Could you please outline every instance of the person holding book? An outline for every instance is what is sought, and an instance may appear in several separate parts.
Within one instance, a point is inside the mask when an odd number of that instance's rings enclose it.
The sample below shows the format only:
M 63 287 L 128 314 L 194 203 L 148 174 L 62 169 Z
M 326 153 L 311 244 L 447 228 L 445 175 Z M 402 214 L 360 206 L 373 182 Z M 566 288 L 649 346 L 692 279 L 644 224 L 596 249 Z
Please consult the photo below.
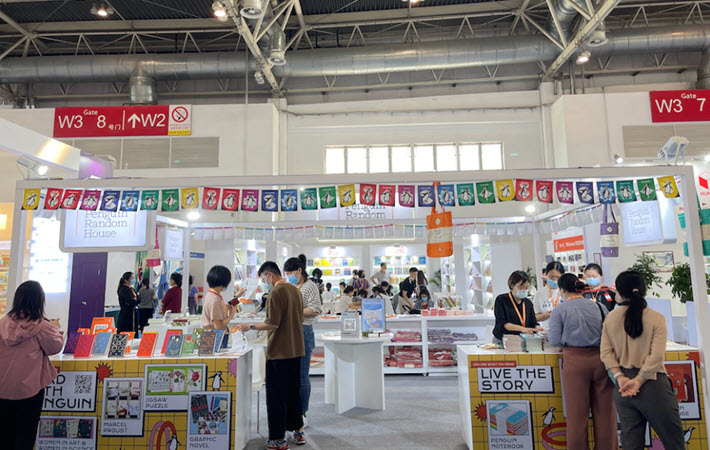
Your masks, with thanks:
M 563 348 L 563 364 L 561 374 L 563 382 L 567 424 L 567 447 L 571 449 L 589 448 L 588 437 L 588 425 L 590 408 L 592 413 L 595 448 L 599 450 L 618 450 L 616 410 L 614 404 L 614 388 L 600 357 L 600 347 L 604 319 L 608 313 L 605 307 L 583 297 L 582 292 L 587 286 L 573 274 L 569 273 L 559 277 L 553 276 L 559 289 L 561 303 L 552 311 L 549 321 L 549 330 L 548 339 L 551 345 Z
M 183 277 L 180 273 L 175 272 L 170 275 L 169 284 L 170 288 L 166 293 L 161 302 L 161 314 L 164 314 L 169 311 L 177 314 L 181 313 L 182 297 L 182 293 L 181 289 Z
M 130 332 L 136 330 L 135 317 L 135 310 L 138 305 L 137 295 L 133 287 L 135 280 L 133 272 L 125 272 L 120 279 L 117 291 L 118 299 L 120 310 L 117 320 L 117 332 Z
M 272 261 L 267 261 L 259 268 L 258 275 L 263 283 L 269 288 L 265 321 L 261 323 L 243 323 L 238 326 L 243 333 L 252 330 L 268 330 L 268 338 L 266 356 L 266 394 L 269 434 L 265 450 L 284 450 L 290 448 L 285 433 L 293 430 L 293 437 L 297 445 L 306 445 L 306 439 L 303 430 L 303 420 L 300 397 L 300 369 L 301 359 L 305 354 L 305 348 L 302 328 L 304 307 L 301 294 L 296 286 L 286 283 L 277 264 Z
M 203 306 L 201 318 L 201 328 L 215 330 L 213 329 L 226 330 L 230 321 L 233 319 L 236 313 L 236 306 L 224 302 L 221 293 L 231 284 L 231 272 L 226 266 L 216 265 L 211 268 L 207 276 L 207 282 L 209 289 L 203 300 Z M 238 297 L 244 293 L 244 288 L 237 292 L 235 297 Z
M 57 371 L 47 357 L 58 353 L 62 350 L 63 341 L 58 318 L 50 322 L 44 315 L 45 295 L 41 285 L 35 281 L 26 281 L 17 288 L 14 296 L 12 309 L 0 321 L 0 381 L 0 434 L 4 443 L 2 448 L 10 450 L 23 450 L 32 449 L 34 445 L 43 404 L 45 389 L 57 377 Z
M 494 304 L 495 324 L 493 332 L 495 343 L 501 343 L 504 335 L 532 334 L 536 331 L 545 331 L 538 324 L 532 303 L 528 298 L 530 284 L 528 273 L 519 270 L 513 272 L 508 279 L 509 292 L 498 296 Z

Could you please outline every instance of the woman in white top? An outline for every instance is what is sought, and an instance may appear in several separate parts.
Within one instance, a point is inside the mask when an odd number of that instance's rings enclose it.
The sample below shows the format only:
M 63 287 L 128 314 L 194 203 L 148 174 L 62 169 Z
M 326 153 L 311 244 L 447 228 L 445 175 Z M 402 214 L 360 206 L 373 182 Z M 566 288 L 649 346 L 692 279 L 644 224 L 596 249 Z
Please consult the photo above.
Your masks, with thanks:
M 300 395 L 302 411 L 303 416 L 305 417 L 309 407 L 309 401 L 311 390 L 309 374 L 312 352 L 315 345 L 315 341 L 313 327 L 322 311 L 322 305 L 318 285 L 313 281 L 309 279 L 306 270 L 306 264 L 307 260 L 306 256 L 301 254 L 296 258 L 289 258 L 284 265 L 284 273 L 286 278 L 289 283 L 297 286 L 301 293 L 303 304 L 303 329 L 305 349 L 305 355 L 301 357 L 300 378 Z
M 391 298 L 385 294 L 384 289 L 380 286 L 376 286 L 372 288 L 374 297 L 384 299 L 385 309 L 385 315 L 393 315 L 394 313 Z
M 561 301 L 560 292 L 557 284 L 558 280 L 565 272 L 564 266 L 560 262 L 552 261 L 546 267 L 546 271 L 547 285 L 538 290 L 533 298 L 533 305 L 537 320 L 542 328 L 548 329 L 548 321 L 552 311 Z
M 347 286 L 344 290 L 335 306 L 335 310 L 336 314 L 341 314 L 348 311 L 350 304 L 353 302 L 354 290 L 352 286 Z

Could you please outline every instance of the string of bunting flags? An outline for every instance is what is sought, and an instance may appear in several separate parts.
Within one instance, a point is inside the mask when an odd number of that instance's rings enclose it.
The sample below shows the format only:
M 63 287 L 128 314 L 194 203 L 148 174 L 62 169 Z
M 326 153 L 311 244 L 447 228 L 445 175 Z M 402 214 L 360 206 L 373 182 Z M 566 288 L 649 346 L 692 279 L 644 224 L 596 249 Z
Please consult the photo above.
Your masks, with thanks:
M 78 209 L 88 211 L 129 212 L 141 210 L 170 212 L 192 209 L 257 212 L 284 212 L 303 211 L 353 206 L 357 201 L 363 206 L 409 207 L 432 207 L 438 204 L 445 207 L 460 207 L 511 201 L 551 203 L 556 199 L 560 204 L 607 204 L 656 200 L 658 189 L 668 198 L 679 197 L 678 186 L 673 176 L 635 180 L 586 182 L 511 179 L 455 184 L 421 185 L 359 184 L 357 189 L 355 184 L 295 189 L 243 189 L 202 187 L 138 190 L 112 190 L 47 188 L 43 198 L 41 189 L 24 189 L 22 210 Z

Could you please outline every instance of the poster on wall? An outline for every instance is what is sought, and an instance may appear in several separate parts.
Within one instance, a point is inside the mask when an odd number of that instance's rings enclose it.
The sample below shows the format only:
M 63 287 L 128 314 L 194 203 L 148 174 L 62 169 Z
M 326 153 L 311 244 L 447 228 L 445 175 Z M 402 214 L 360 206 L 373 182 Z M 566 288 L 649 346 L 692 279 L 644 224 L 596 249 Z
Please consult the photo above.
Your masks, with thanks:
M 488 424 L 488 440 L 489 448 L 493 449 L 498 448 L 512 448 L 524 450 L 533 450 L 533 431 L 530 401 L 498 400 L 486 400 Z
M 478 391 L 481 393 L 554 393 L 554 384 L 552 366 L 537 366 L 497 367 L 486 367 L 478 368 Z
M 186 448 L 191 449 L 226 449 L 230 447 L 230 427 L 231 407 L 231 392 L 208 392 L 191 392 L 189 396 L 188 425 L 187 441 Z
M 665 362 L 664 365 L 673 387 L 674 393 L 679 404 L 680 416 L 682 420 L 701 420 L 698 384 L 696 374 L 695 361 L 679 361 L 677 362 Z
M 104 382 L 102 409 L 101 436 L 143 436 L 143 414 L 142 401 L 144 380 L 140 378 L 106 378 Z
M 164 365 L 146 364 L 145 369 L 145 387 L 144 410 L 160 410 L 183 411 L 188 410 L 188 392 L 204 390 L 205 364 L 174 364 Z
M 45 394 L 42 411 L 52 411 L 93 412 L 96 408 L 96 393 L 97 373 L 89 371 L 85 372 L 61 371 L 49 386 L 45 388 Z
M 96 417 L 80 416 L 42 416 L 37 429 L 36 450 L 92 450 L 96 448 Z

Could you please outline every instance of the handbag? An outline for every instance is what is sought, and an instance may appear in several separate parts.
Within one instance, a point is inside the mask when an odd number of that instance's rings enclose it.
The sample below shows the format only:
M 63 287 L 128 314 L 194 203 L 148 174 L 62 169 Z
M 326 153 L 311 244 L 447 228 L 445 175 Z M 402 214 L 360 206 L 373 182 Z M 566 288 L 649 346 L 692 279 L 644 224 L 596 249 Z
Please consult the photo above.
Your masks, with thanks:
M 601 253 L 603 257 L 619 257 L 619 225 L 614 214 L 613 207 L 607 203 L 603 207 L 603 220 L 600 229 L 601 240 L 600 241 Z M 611 211 L 611 221 L 608 220 L 608 212 Z
M 446 212 L 442 204 L 442 212 L 436 212 L 436 197 L 430 215 L 427 216 L 427 257 L 447 257 L 453 255 L 453 229 L 452 216 L 451 212 Z M 435 190 L 439 183 L 434 183 Z

